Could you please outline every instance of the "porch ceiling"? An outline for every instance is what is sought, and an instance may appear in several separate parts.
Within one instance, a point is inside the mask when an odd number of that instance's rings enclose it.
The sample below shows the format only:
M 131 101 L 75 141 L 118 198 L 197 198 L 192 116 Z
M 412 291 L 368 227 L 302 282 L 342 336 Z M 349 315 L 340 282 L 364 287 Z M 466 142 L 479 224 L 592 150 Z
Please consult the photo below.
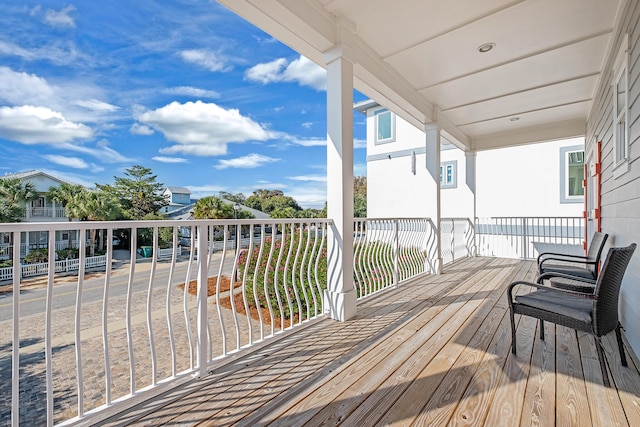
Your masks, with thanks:
M 351 46 L 355 52 L 354 87 L 420 128 L 435 120 L 466 149 L 481 149 L 582 135 L 595 91 L 612 42 L 612 32 L 623 0 L 453 0 L 446 2 L 434 0 L 255 0 L 217 0 L 232 10 L 318 64 L 325 66 L 322 54 L 341 41 Z M 478 48 L 487 42 L 496 46 L 487 53 L 479 53 Z

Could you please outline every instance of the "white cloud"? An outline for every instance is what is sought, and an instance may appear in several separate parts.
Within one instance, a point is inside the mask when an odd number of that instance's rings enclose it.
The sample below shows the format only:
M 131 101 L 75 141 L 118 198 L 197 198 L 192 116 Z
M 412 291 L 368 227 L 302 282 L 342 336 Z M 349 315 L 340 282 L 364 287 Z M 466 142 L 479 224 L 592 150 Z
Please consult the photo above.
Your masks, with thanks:
M 224 109 L 213 103 L 205 103 L 198 101 L 183 103 L 174 102 L 158 109 L 139 113 L 136 119 L 140 122 L 162 132 L 167 140 L 178 144 L 159 150 L 163 154 L 184 154 L 200 156 L 207 156 L 224 155 L 227 151 L 227 143 L 240 143 L 248 141 L 263 141 L 273 138 L 273 134 L 258 123 L 247 117 L 241 115 L 238 109 Z
M 188 161 L 187 159 L 181 158 L 171 157 L 155 156 L 151 159 L 162 163 L 187 163 Z
M 32 74 L 21 72 L 16 72 L 9 68 L 2 66 L 0 69 L 0 99 L 10 104 L 15 105 L 33 104 L 34 105 L 44 105 L 48 104 L 51 98 L 55 97 L 56 89 L 48 84 L 45 79 Z
M 48 108 L 26 105 L 15 107 L 0 107 L 0 137 L 28 144 L 47 143 L 51 144 L 62 143 L 69 143 L 79 140 L 85 140 L 93 137 L 93 131 L 84 124 L 68 121 L 59 113 Z
M 61 81 L 56 85 L 50 83 L 45 79 L 34 74 L 15 71 L 7 67 L 0 66 L 0 104 L 18 106 L 31 105 L 39 107 L 44 107 L 59 112 L 68 120 L 79 122 L 103 122 L 113 119 L 116 112 L 122 117 L 123 113 L 119 107 L 99 100 L 105 96 L 102 88 L 80 81 Z
M 97 112 L 112 112 L 116 111 L 121 108 L 95 99 L 91 99 L 89 100 L 83 100 L 75 101 L 75 104 L 87 109 Z
M 286 138 L 292 143 L 296 145 L 304 146 L 305 147 L 326 146 L 327 140 L 326 138 L 306 138 L 304 139 L 292 137 Z
M 0 54 L 10 56 L 16 56 L 28 61 L 43 60 L 47 60 L 60 65 L 65 65 L 73 63 L 81 56 L 74 43 L 69 41 L 63 42 L 58 42 L 42 45 L 38 47 L 27 49 L 13 43 L 4 41 L 0 41 Z
M 226 191 L 225 188 L 218 185 L 204 185 L 200 186 L 186 186 L 191 192 L 191 197 L 194 199 L 198 199 L 209 196 L 213 195 L 217 195 L 221 191 Z
M 228 66 L 223 58 L 220 57 L 221 55 L 209 49 L 193 49 L 191 50 L 185 50 L 179 53 L 184 61 L 195 64 L 208 70 L 214 72 L 225 72 L 231 70 L 232 67 Z
M 364 139 L 354 139 L 353 143 L 354 147 L 354 149 L 366 149 L 366 140 Z
M 138 123 L 134 123 L 131 127 L 129 132 L 135 135 L 142 135 L 147 136 L 152 135 L 156 132 L 153 129 L 145 125 L 141 125 Z
M 215 99 L 220 97 L 220 93 L 212 90 L 207 90 L 199 88 L 188 86 L 179 86 L 177 87 L 168 88 L 162 91 L 168 94 L 182 95 L 195 97 L 200 98 L 208 98 Z
M 43 157 L 49 161 L 60 165 L 78 169 L 86 169 L 90 166 L 84 160 L 77 157 L 72 157 L 56 155 L 44 155 Z
M 108 141 L 103 139 L 97 142 L 95 147 L 91 147 L 87 146 L 68 143 L 58 145 L 55 147 L 62 149 L 79 152 L 93 156 L 105 163 L 128 163 L 132 162 L 132 159 L 126 157 L 109 147 Z
M 293 176 L 287 177 L 288 179 L 296 181 L 311 182 L 321 182 L 326 183 L 327 179 L 326 175 L 304 175 L 300 176 Z
M 51 10 L 47 10 L 44 17 L 44 22 L 52 26 L 60 28 L 64 27 L 68 27 L 72 28 L 75 27 L 75 22 L 73 18 L 69 14 L 75 10 L 75 6 L 69 5 L 59 11 Z
M 309 86 L 317 90 L 326 90 L 326 70 L 311 61 L 303 55 L 289 63 L 283 57 L 267 63 L 258 64 L 248 69 L 245 73 L 245 79 L 251 81 L 266 84 L 274 82 L 297 82 L 303 86 Z
M 294 187 L 287 191 L 287 195 L 292 197 L 299 203 L 301 207 L 320 209 L 324 207 L 324 204 L 327 199 L 326 183 L 312 182 L 307 185 L 297 185 Z
M 312 122 L 305 122 L 301 124 L 301 126 L 307 129 L 309 129 L 315 124 Z
M 220 160 L 218 164 L 214 167 L 217 169 L 238 168 L 256 168 L 268 163 L 278 162 L 280 159 L 270 157 L 255 153 L 251 154 L 233 159 L 226 159 Z
M 287 60 L 284 58 L 280 58 L 270 62 L 258 64 L 248 69 L 245 73 L 245 79 L 250 81 L 257 82 L 264 84 L 269 84 L 267 83 L 282 81 L 282 71 L 287 64 Z

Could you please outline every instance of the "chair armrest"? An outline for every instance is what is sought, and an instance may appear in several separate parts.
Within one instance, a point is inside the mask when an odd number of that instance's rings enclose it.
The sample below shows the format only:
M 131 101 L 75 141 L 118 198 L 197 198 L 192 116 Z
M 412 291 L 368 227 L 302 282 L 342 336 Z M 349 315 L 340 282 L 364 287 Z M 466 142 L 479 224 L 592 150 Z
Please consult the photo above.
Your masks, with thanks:
M 545 252 L 544 253 L 540 253 L 538 257 L 537 258 L 537 263 L 540 264 L 540 263 L 545 260 L 542 258 L 555 257 L 561 257 L 569 259 L 582 259 L 587 260 L 588 258 L 587 256 L 581 255 L 575 255 L 563 253 Z
M 552 278 L 556 277 L 569 279 L 595 285 L 596 280 L 594 280 L 582 277 L 570 275 L 565 273 L 555 272 L 548 272 L 539 275 L 536 280 L 536 283 L 542 284 L 543 280 Z
M 513 289 L 518 285 L 524 285 L 532 287 L 538 289 L 543 289 L 547 291 L 563 295 L 585 299 L 595 300 L 595 296 L 590 294 L 563 289 L 557 288 L 553 288 L 542 284 L 534 283 L 526 281 L 517 281 L 511 283 L 507 289 L 507 293 L 510 305 L 512 305 L 514 300 L 513 297 Z
M 598 264 L 596 260 L 590 260 L 586 257 L 576 257 L 576 259 L 567 258 L 559 257 L 550 257 L 542 259 L 538 265 L 539 269 L 542 269 L 544 263 L 548 261 L 558 261 L 577 264 L 585 264 L 594 265 Z

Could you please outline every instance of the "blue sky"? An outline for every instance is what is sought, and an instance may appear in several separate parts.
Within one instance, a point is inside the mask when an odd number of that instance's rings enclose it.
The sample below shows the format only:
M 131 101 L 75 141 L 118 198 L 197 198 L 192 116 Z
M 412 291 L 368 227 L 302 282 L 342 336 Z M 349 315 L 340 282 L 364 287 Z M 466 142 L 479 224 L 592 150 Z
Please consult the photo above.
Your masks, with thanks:
M 296 199 L 303 207 L 321 208 L 326 200 L 326 77 L 324 70 L 212 0 L 148 1 L 79 1 L 72 3 L 4 0 L 0 5 L 0 174 L 38 169 L 67 180 L 92 187 L 96 183 L 112 183 L 114 175 L 122 176 L 125 169 L 136 164 L 151 168 L 164 185 L 188 187 L 196 198 L 222 191 L 249 195 L 258 188 L 279 189 Z M 354 113 L 355 175 L 365 175 L 365 117 Z M 355 102 L 366 98 L 354 90 Z

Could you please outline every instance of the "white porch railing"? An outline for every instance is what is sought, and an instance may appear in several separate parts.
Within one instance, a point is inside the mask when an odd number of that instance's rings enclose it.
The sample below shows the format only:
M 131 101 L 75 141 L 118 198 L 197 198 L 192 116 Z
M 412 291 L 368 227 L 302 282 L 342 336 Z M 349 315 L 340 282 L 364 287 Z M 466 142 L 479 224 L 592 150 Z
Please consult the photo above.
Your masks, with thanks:
M 333 272 L 327 270 L 327 245 L 329 220 L 323 219 L 265 220 L 81 222 L 72 223 L 81 236 L 91 228 L 106 229 L 104 241 L 108 243 L 104 271 L 85 276 L 89 263 L 83 247 L 80 251 L 77 277 L 68 282 L 52 266 L 46 267 L 46 288 L 21 292 L 19 249 L 11 253 L 14 263 L 11 299 L 0 299 L 0 369 L 7 373 L 0 382 L 0 426 L 19 419 L 22 411 L 33 424 L 70 423 L 89 417 L 97 422 L 108 407 L 123 408 L 128 397 L 146 392 L 150 395 L 170 387 L 175 380 L 203 375 L 224 357 L 324 314 L 324 292 Z M 354 220 L 354 282 L 360 298 L 395 286 L 408 279 L 435 270 L 437 231 L 430 219 L 367 219 Z M 512 219 L 511 223 L 503 219 L 477 219 L 473 228 L 469 219 L 441 219 L 442 254 L 445 262 L 474 254 L 476 248 L 479 255 L 533 257 L 542 245 L 579 244 L 583 235 L 581 219 Z M 69 230 L 70 223 L 21 223 L 0 225 L 0 232 L 10 232 L 17 249 L 21 246 L 21 232 L 48 231 L 49 259 L 54 259 L 54 231 Z M 129 246 L 150 245 L 154 254 L 149 262 L 141 262 L 134 249 L 129 260 L 113 268 L 113 230 L 128 236 Z M 187 227 L 191 235 L 182 257 L 178 258 L 178 230 Z M 171 242 L 171 262 L 158 262 L 161 243 Z
M 34 424 L 73 423 L 88 416 L 98 416 L 115 403 L 141 393 L 153 393 L 174 380 L 202 375 L 221 358 L 323 315 L 324 294 L 327 284 L 327 227 L 331 222 L 325 219 L 302 219 L 298 220 L 242 221 L 225 220 L 221 221 L 79 222 L 73 224 L 81 235 L 91 228 L 106 229 L 107 250 L 105 271 L 84 276 L 90 264 L 83 247 L 80 251 L 77 278 L 60 276 L 58 262 L 37 267 L 34 274 L 47 274 L 46 287 L 21 293 L 19 249 L 12 253 L 13 298 L 0 301 L 0 363 L 3 372 L 14 372 L 0 386 L 0 426 L 23 418 Z M 31 231 L 48 231 L 49 259 L 54 257 L 56 231 L 70 228 L 68 223 L 19 223 L 0 225 L 0 232 L 11 232 L 16 249 L 21 246 L 21 233 Z M 113 229 L 127 233 L 131 247 L 136 248 L 142 243 L 150 246 L 153 254 L 149 263 L 130 250 L 130 260 L 113 269 Z M 167 254 L 158 247 L 168 238 L 171 244 L 171 262 L 159 263 L 156 258 Z M 190 245 L 179 249 L 178 228 L 190 228 Z M 222 229 L 222 250 L 214 250 L 214 234 Z M 231 235 L 237 223 L 239 228 L 237 250 Z M 185 249 L 186 255 L 178 259 L 180 249 Z
M 441 251 L 443 260 L 443 264 L 447 264 L 456 260 L 467 257 L 475 256 L 474 225 L 472 221 L 468 218 L 441 218 L 440 230 L 441 234 Z
M 20 266 L 22 278 L 32 277 L 40 275 L 44 275 L 48 274 L 49 268 L 49 262 L 43 263 L 24 264 Z M 75 271 L 79 270 L 79 259 L 66 259 L 64 260 L 55 261 L 55 273 Z M 104 267 L 106 264 L 106 256 L 102 255 L 103 256 L 87 257 L 85 261 L 85 268 L 89 269 L 93 268 Z M 13 280 L 13 267 L 6 267 L 4 268 L 0 268 L 0 281 Z
M 426 218 L 407 218 L 385 219 L 368 218 L 355 220 L 354 229 L 354 284 L 359 299 L 373 294 L 381 290 L 396 286 L 403 281 L 419 275 L 436 271 L 434 266 L 436 247 L 436 229 L 431 220 Z
M 534 259 L 542 252 L 557 252 L 579 254 L 583 253 L 584 229 L 584 219 L 580 217 L 488 217 L 486 218 L 476 218 L 474 222 L 467 218 L 442 218 L 440 227 L 443 263 L 447 263 L 467 256 L 493 256 L 509 258 Z
M 491 218 L 476 218 L 475 225 L 475 238 L 478 255 L 528 259 L 534 259 L 542 252 L 557 252 L 579 254 L 584 254 L 583 243 L 585 236 L 585 220 L 581 217 L 493 217 Z

